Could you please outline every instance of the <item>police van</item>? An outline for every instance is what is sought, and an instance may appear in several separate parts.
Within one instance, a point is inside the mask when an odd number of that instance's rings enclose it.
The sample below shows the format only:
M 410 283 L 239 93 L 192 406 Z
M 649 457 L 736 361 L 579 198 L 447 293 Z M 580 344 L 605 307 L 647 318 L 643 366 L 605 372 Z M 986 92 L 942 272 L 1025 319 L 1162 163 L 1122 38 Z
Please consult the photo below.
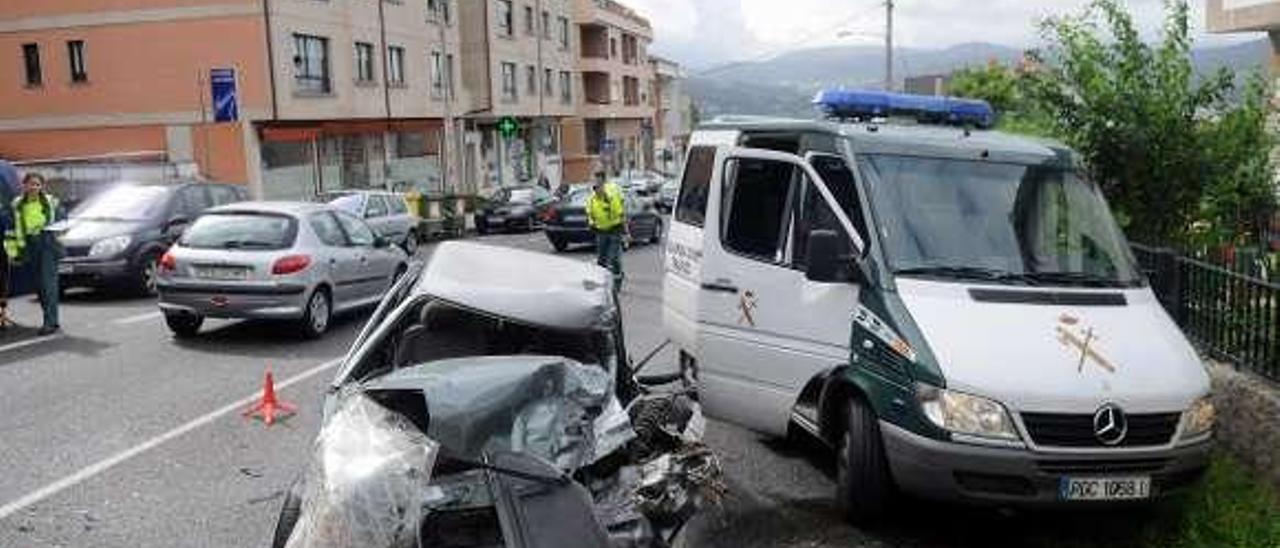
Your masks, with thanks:
M 837 499 L 853 521 L 875 518 L 898 491 L 939 499 L 1002 504 L 1080 505 L 1153 499 L 1195 482 L 1206 469 L 1215 417 L 1207 371 L 1195 351 L 1156 299 L 1096 183 L 1088 179 L 1077 155 L 1064 146 L 985 130 L 995 118 L 986 103 L 880 93 L 836 91 L 815 98 L 832 120 L 802 121 L 742 117 L 718 119 L 697 129 L 691 141 L 665 249 L 664 326 L 679 353 L 681 372 L 711 416 L 779 437 L 799 428 L 829 443 L 838 453 Z

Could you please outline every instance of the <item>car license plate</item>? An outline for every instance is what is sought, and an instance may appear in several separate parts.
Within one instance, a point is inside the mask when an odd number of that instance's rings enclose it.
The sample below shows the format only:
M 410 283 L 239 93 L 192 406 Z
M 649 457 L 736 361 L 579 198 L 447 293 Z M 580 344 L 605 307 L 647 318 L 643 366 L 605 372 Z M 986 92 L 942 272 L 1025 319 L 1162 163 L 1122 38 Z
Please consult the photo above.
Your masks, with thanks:
M 57 274 L 73 274 L 75 269 L 74 265 L 65 263 L 60 263 L 57 268 Z
M 577 215 L 569 215 L 564 217 L 564 221 L 567 223 L 578 223 L 585 222 L 585 216 Z
M 249 270 L 241 267 L 197 267 L 195 270 L 196 275 L 200 278 L 220 280 L 247 280 Z
M 491 216 L 486 219 L 489 224 L 501 224 L 505 222 L 505 218 L 500 216 Z
M 1064 477 L 1060 479 L 1060 496 L 1061 500 L 1084 501 L 1137 500 L 1150 498 L 1150 479 L 1147 475 L 1133 477 L 1094 477 L 1090 478 L 1072 477 Z

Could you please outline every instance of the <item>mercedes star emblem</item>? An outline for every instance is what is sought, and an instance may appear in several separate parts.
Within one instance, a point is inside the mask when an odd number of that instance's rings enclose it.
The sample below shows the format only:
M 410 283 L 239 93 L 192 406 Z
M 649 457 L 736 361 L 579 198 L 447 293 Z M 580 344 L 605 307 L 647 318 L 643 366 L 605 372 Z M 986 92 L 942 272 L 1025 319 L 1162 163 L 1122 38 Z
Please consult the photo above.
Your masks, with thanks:
M 1108 403 L 1099 408 L 1095 413 L 1093 419 L 1093 426 L 1096 439 L 1104 445 L 1113 446 L 1120 444 L 1126 438 L 1128 426 L 1127 418 L 1123 411 L 1116 405 Z

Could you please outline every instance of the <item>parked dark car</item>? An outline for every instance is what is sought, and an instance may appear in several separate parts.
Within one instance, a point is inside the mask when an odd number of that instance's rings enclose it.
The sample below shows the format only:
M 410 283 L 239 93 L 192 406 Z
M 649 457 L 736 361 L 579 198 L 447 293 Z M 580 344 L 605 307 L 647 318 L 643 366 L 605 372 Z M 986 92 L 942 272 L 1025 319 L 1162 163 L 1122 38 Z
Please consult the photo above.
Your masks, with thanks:
M 93 196 L 71 211 L 67 220 L 54 226 L 64 250 L 64 257 L 58 265 L 61 288 L 82 287 L 120 289 L 152 296 L 156 290 L 158 260 L 195 218 L 208 208 L 246 200 L 248 196 L 242 186 L 192 182 L 178 184 L 119 184 Z
M 544 230 L 550 242 L 556 251 L 565 251 L 572 244 L 594 244 L 594 235 L 588 227 L 585 208 L 587 200 L 592 192 L 591 188 L 577 188 L 549 210 L 546 219 Z M 635 242 L 658 243 L 663 235 L 663 221 L 656 209 L 652 200 L 641 197 L 632 192 L 625 192 L 624 199 L 628 220 L 628 235 L 626 242 L 628 247 Z
M 540 225 L 547 211 L 555 202 L 554 197 L 547 189 L 536 186 L 502 188 L 487 199 L 484 204 L 475 214 L 475 222 L 478 232 L 482 234 L 503 230 L 507 231 L 516 230 L 533 231 Z
M 670 180 L 664 183 L 659 189 L 655 204 L 660 212 L 670 214 L 673 210 L 679 188 L 679 181 Z

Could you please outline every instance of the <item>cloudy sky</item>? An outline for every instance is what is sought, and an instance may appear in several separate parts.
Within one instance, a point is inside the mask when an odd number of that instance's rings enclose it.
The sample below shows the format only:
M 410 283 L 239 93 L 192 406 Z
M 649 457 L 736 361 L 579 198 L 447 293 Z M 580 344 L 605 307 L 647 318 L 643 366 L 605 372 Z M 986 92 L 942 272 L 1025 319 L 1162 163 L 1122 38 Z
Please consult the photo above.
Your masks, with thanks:
M 752 60 L 788 50 L 814 46 L 872 44 L 883 43 L 884 10 L 882 0 L 621 0 L 652 19 L 656 34 L 654 51 L 697 69 L 729 61 Z M 941 48 L 960 43 L 983 41 L 1015 46 L 1029 46 L 1036 42 L 1035 22 L 1049 14 L 1078 12 L 1089 0 L 896 0 L 895 21 L 895 41 L 903 47 Z M 1127 0 L 1144 31 L 1154 37 L 1163 17 L 1163 0 Z M 1204 43 L 1215 44 L 1241 40 L 1241 38 L 1204 35 L 1204 0 L 1191 0 L 1192 24 Z

